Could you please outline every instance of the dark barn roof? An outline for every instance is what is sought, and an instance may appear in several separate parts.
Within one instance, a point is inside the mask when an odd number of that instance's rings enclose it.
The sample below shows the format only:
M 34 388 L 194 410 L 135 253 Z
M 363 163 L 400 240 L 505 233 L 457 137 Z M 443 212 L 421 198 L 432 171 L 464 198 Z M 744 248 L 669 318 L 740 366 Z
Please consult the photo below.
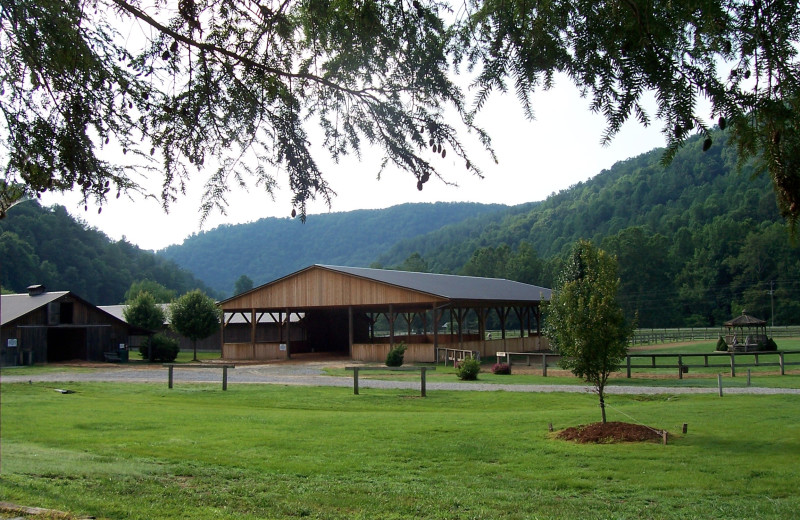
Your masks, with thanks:
M 503 279 L 389 270 L 365 268 L 319 265 L 318 267 L 412 290 L 426 293 L 446 299 L 453 300 L 483 301 L 487 300 L 498 301 L 549 301 L 551 296 L 551 289 Z

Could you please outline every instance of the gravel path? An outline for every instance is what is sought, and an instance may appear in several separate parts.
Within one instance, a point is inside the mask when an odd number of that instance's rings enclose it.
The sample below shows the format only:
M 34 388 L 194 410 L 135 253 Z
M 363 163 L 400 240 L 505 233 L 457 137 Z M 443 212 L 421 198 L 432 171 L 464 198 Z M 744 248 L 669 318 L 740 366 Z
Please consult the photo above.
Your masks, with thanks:
M 334 365 L 328 363 L 307 363 L 302 364 L 240 365 L 228 372 L 228 384 L 266 384 L 343 387 L 352 387 L 352 377 L 336 377 L 325 375 L 323 368 Z M 85 369 L 81 371 L 51 372 L 34 375 L 14 375 L 13 369 L 5 369 L 2 374 L 2 382 L 26 382 L 30 381 L 62 383 L 77 382 L 137 382 L 167 384 L 167 369 L 160 366 L 128 367 L 116 365 Z M 588 393 L 592 391 L 592 387 L 580 385 L 517 385 L 453 382 L 435 382 L 427 381 L 427 390 L 535 392 L 557 392 Z M 717 388 L 616 386 L 607 386 L 607 394 L 711 394 L 719 392 Z M 222 383 L 222 369 L 186 368 L 174 370 L 174 379 L 176 386 L 183 382 L 206 383 Z M 368 379 L 362 376 L 359 380 L 359 388 L 419 389 L 419 380 L 386 380 Z M 722 387 L 725 394 L 791 394 L 800 395 L 800 389 L 749 387 L 731 388 Z

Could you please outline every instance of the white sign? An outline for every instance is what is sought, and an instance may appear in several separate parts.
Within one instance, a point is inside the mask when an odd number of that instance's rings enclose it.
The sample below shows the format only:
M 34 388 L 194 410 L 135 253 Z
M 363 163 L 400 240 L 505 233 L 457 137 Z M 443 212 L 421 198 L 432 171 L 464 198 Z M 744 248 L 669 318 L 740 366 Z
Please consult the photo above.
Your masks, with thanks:
M 7 346 L 10 348 L 15 348 L 18 346 L 16 338 L 10 338 L 9 337 Z
M 286 351 L 287 349 L 287 345 L 285 344 L 280 344 L 279 348 L 281 352 L 282 351 Z

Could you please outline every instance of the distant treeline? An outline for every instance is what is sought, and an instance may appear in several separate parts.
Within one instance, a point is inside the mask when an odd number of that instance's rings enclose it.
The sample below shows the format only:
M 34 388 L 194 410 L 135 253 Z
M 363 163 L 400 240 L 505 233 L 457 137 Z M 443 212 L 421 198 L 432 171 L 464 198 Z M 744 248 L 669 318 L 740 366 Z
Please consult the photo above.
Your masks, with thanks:
M 189 272 L 173 262 L 156 256 L 153 252 L 143 250 L 124 240 L 112 242 L 107 235 L 76 220 L 61 205 L 43 209 L 35 199 L 15 205 L 0 223 L 0 278 L 4 292 L 24 292 L 28 285 L 43 284 L 51 291 L 69 290 L 97 305 L 109 305 L 122 303 L 126 292 L 134 282 L 144 280 L 154 281 L 180 294 L 199 287 L 214 297 L 214 292 Z

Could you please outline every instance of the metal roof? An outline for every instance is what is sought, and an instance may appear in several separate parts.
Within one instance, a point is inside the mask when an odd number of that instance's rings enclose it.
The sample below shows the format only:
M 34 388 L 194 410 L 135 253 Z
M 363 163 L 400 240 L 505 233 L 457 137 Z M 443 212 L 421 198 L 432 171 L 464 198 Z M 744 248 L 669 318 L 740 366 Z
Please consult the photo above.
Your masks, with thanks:
M 11 322 L 52 302 L 68 294 L 70 291 L 59 291 L 57 292 L 48 292 L 32 296 L 28 294 L 15 294 L 3 295 L 0 299 L 0 324 L 4 325 Z
M 317 267 L 330 270 L 433 295 L 452 300 L 511 302 L 534 301 L 549 301 L 552 293 L 551 289 L 504 279 L 401 271 L 366 268 L 319 265 Z

